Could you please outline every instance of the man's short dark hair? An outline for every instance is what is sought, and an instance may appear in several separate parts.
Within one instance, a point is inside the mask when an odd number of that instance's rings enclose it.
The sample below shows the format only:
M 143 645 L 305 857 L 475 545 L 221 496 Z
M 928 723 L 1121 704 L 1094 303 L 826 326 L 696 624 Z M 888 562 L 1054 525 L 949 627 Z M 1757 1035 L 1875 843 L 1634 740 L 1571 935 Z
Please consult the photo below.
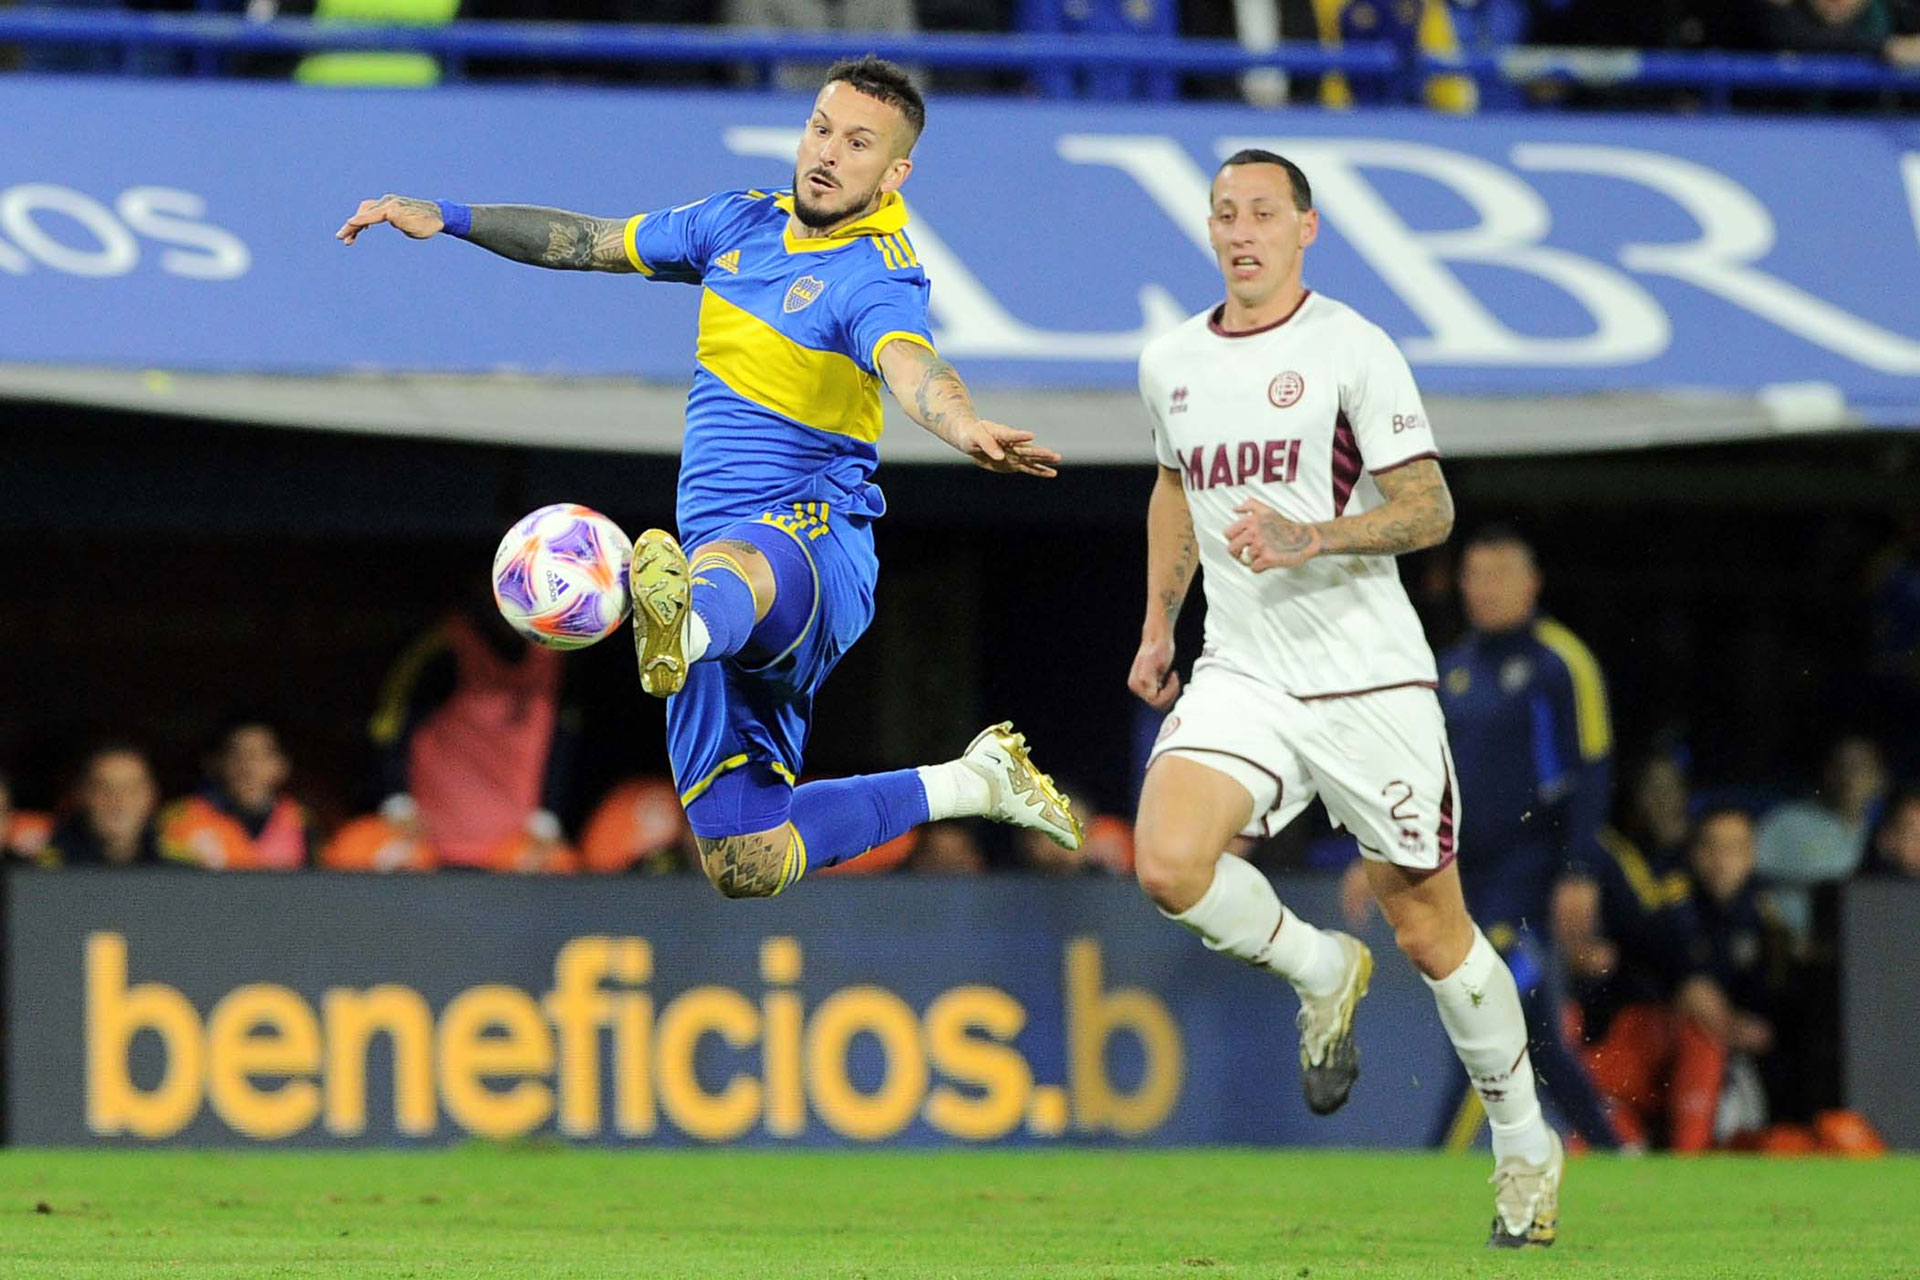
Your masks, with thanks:
M 139 759 L 150 774 L 156 773 L 153 758 L 146 748 L 131 738 L 109 736 L 94 741 L 81 760 L 80 775 L 83 779 L 92 773 L 95 766 L 103 759 L 109 756 L 126 755 Z
M 1247 148 L 1236 152 L 1223 162 L 1219 169 L 1236 166 L 1254 164 L 1269 164 L 1279 166 L 1287 173 L 1292 191 L 1294 207 L 1301 213 L 1313 209 L 1311 186 L 1304 172 L 1290 160 L 1274 152 L 1258 148 Z
M 1529 559 L 1537 559 L 1531 542 L 1516 525 L 1503 521 L 1484 524 L 1463 542 L 1462 552 L 1477 547 L 1487 548 L 1509 546 L 1518 547 L 1527 553 Z
M 829 68 L 822 86 L 843 81 L 864 95 L 889 104 L 901 112 L 910 127 L 909 150 L 924 129 L 926 113 L 923 97 L 905 70 L 896 64 L 870 54 L 859 58 L 842 59 Z

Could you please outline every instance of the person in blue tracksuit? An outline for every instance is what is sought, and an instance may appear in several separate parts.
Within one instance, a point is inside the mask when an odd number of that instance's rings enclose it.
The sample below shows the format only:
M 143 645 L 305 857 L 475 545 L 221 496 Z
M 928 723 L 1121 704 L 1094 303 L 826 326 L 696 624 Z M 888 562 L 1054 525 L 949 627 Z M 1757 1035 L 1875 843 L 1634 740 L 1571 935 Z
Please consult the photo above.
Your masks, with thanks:
M 1611 728 L 1603 678 L 1593 655 L 1565 626 L 1537 611 L 1542 579 L 1529 544 L 1509 526 L 1492 526 L 1475 535 L 1461 550 L 1460 586 L 1469 632 L 1439 657 L 1440 693 L 1460 784 L 1460 873 L 1468 907 L 1515 974 L 1528 1024 L 1532 1056 L 1545 1095 L 1589 1145 L 1610 1150 L 1620 1145 L 1603 1102 L 1581 1060 L 1566 1044 L 1558 1020 L 1562 989 L 1552 943 L 1555 912 L 1588 901 L 1605 853 L 1599 839 L 1611 793 Z M 1482 1117 L 1477 1097 L 1460 1088 L 1440 1113 L 1433 1144 L 1464 1148 L 1477 1133 Z

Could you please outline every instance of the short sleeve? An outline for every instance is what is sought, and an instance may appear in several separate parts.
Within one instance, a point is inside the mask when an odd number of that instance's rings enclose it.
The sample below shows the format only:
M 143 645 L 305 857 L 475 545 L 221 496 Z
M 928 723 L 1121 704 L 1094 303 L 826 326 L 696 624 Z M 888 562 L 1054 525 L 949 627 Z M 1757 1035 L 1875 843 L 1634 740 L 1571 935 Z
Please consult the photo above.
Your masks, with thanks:
M 876 373 L 879 350 L 893 340 L 907 340 L 934 351 L 927 318 L 930 284 L 923 273 L 882 275 L 862 283 L 848 303 L 845 324 L 848 354 L 866 373 Z
M 1147 359 L 1143 354 L 1138 366 L 1138 380 L 1139 392 L 1148 417 L 1156 459 L 1160 467 L 1178 470 L 1181 464 L 1168 438 L 1164 421 L 1161 416 L 1159 405 L 1160 398 L 1149 371 Z
M 640 274 L 656 281 L 698 283 L 704 276 L 709 260 L 715 209 L 725 198 L 716 196 L 660 211 L 635 215 L 625 225 L 623 241 L 628 260 Z
M 1354 432 L 1365 468 L 1374 475 L 1425 457 L 1438 457 L 1438 450 L 1413 375 L 1402 353 L 1384 331 L 1367 323 L 1359 329 L 1352 350 L 1352 359 L 1341 386 L 1341 406 Z

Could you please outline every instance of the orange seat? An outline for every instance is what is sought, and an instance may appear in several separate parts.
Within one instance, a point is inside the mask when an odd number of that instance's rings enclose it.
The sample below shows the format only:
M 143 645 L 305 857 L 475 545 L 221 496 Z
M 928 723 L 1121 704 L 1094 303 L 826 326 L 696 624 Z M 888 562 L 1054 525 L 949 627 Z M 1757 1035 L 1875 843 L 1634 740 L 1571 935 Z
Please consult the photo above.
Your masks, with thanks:
M 578 851 L 561 841 L 542 841 L 527 833 L 516 833 L 504 838 L 488 849 L 483 865 L 489 871 L 508 874 L 575 874 L 581 869 L 581 857 Z
M 585 870 L 610 875 L 625 872 L 657 853 L 672 848 L 682 840 L 687 829 L 685 816 L 671 783 L 659 778 L 639 777 L 620 782 L 604 797 L 585 826 L 580 845 Z
M 166 860 L 212 870 L 249 871 L 262 868 L 257 848 L 245 828 L 236 820 L 199 797 L 190 797 L 163 807 L 158 819 L 160 850 Z
M 1086 825 L 1085 851 L 1089 860 L 1099 864 L 1115 875 L 1128 876 L 1133 875 L 1134 861 L 1133 827 L 1125 819 L 1112 815 L 1101 814 L 1094 817 Z
M 1871 1157 L 1885 1155 L 1887 1148 L 1884 1141 L 1865 1117 L 1852 1110 L 1826 1110 L 1815 1116 L 1814 1133 L 1821 1151 L 1832 1154 L 1856 1157 Z
M 378 815 L 367 815 L 348 822 L 338 831 L 321 852 L 320 865 L 326 869 L 355 872 L 430 871 L 438 868 L 439 858 L 432 845 L 423 838 L 409 836 L 399 826 Z
M 4 831 L 0 831 L 0 852 L 31 858 L 44 848 L 52 833 L 54 825 L 51 814 L 27 811 L 15 811 Z

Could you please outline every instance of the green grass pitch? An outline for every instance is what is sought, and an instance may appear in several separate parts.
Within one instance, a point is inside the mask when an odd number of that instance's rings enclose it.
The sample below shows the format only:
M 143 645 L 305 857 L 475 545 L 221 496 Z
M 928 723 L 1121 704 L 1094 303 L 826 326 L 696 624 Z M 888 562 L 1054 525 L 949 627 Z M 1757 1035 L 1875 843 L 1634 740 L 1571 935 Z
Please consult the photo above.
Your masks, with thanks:
M 1491 1210 L 1485 1157 L 1249 1150 L 821 1153 L 708 1151 L 686 1153 L 472 1147 L 422 1153 L 0 1152 L 0 1276 L 43 1278 L 149 1276 L 234 1277 L 995 1277 L 1689 1277 L 1920 1276 L 1920 1157 L 1858 1162 L 1717 1157 L 1692 1160 L 1587 1158 L 1570 1163 L 1563 1194 L 1560 1241 L 1552 1250 L 1512 1255 L 1483 1247 Z

